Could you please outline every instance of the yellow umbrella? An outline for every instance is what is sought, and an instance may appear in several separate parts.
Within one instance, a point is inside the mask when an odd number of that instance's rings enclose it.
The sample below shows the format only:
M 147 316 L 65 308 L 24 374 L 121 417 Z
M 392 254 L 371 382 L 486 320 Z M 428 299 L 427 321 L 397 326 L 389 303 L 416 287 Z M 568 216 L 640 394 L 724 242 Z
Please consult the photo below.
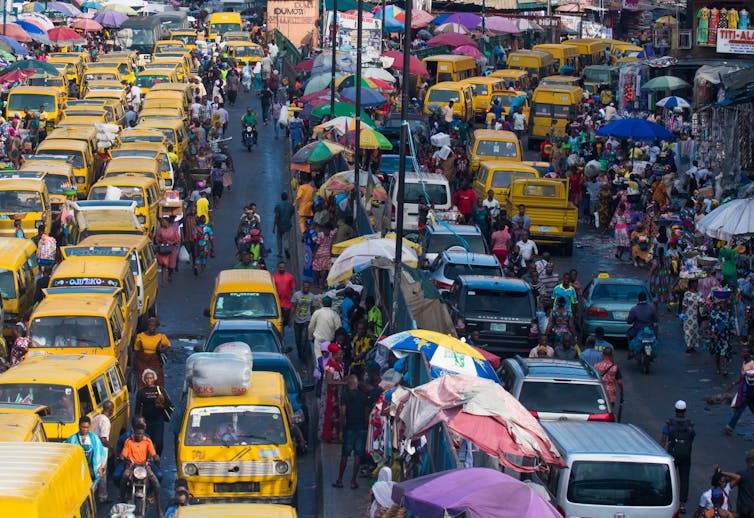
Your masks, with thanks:
M 468 344 L 450 335 L 446 335 L 435 331 L 417 329 L 408 331 L 407 333 L 417 338 L 433 343 L 457 353 L 466 355 L 479 360 L 487 361 L 482 354 Z
M 370 234 L 364 235 L 332 245 L 331 250 L 331 254 L 334 256 L 339 256 L 347 248 L 352 245 L 357 244 L 366 240 L 377 239 L 383 238 L 383 236 L 379 233 Z M 403 238 L 404 245 L 416 251 L 417 255 L 421 255 L 421 246 L 418 244 L 413 242 L 406 238 Z M 384 238 L 395 241 L 396 237 L 395 232 L 389 232 L 384 236 Z
M 343 136 L 350 131 L 355 131 L 356 125 L 356 120 L 354 117 L 344 116 L 339 116 L 318 125 L 313 128 L 314 135 L 316 134 L 334 129 Z M 362 120 L 361 123 L 361 130 L 363 131 L 367 129 L 373 129 L 369 124 Z
M 668 15 L 660 17 L 656 21 L 656 23 L 661 24 L 675 24 L 677 21 L 675 17 Z
M 112 3 L 113 4 L 108 4 L 101 8 L 100 11 L 114 11 L 119 12 L 125 14 L 129 16 L 134 16 L 138 15 L 137 11 L 130 7 L 126 5 L 122 4 Z
M 371 149 L 392 150 L 393 146 L 387 138 L 379 132 L 371 128 L 362 128 L 360 132 L 360 147 L 363 149 Z M 355 129 L 349 134 L 348 145 L 353 146 L 355 145 Z

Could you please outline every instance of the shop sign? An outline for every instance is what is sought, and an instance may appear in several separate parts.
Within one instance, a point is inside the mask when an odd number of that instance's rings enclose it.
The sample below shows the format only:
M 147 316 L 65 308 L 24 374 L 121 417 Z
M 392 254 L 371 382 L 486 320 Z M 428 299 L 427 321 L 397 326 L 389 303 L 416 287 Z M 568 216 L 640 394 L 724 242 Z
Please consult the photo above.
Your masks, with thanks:
M 622 0 L 623 9 L 632 10 L 638 10 L 639 8 L 639 0 Z
M 314 0 L 268 0 L 267 5 L 267 31 L 271 32 L 277 29 L 296 46 L 301 45 L 301 40 L 311 32 L 316 30 L 316 20 L 318 16 L 318 10 L 319 2 Z
M 716 51 L 719 53 L 726 53 L 739 54 L 754 55 L 754 30 L 720 29 L 717 29 Z

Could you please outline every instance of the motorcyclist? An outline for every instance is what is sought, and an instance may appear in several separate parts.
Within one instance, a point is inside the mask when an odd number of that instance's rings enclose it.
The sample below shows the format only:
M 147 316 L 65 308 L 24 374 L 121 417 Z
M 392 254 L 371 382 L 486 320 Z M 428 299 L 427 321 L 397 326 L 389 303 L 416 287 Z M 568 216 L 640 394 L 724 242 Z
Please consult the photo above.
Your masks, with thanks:
M 627 317 L 627 323 L 631 325 L 627 332 L 629 343 L 638 335 L 639 331 L 648 326 L 653 332 L 658 321 L 657 312 L 655 306 L 648 302 L 646 292 L 641 292 L 638 296 L 638 301 L 636 305 L 631 308 Z
M 652 328 L 647 325 L 639 330 L 635 337 L 629 342 L 629 349 L 632 354 L 635 355 L 640 353 L 643 347 L 643 340 L 649 340 L 656 344 L 656 335 Z M 653 355 L 656 354 L 656 349 L 653 345 Z
M 246 112 L 241 118 L 241 123 L 242 138 L 245 138 L 246 127 L 250 126 L 255 129 L 257 122 L 257 114 L 253 109 L 249 107 Z
M 157 505 L 158 514 L 162 515 L 160 499 L 160 483 L 150 464 L 159 462 L 159 457 L 150 438 L 145 437 L 146 428 L 141 422 L 134 425 L 133 436 L 127 439 L 124 444 L 121 454 L 121 459 L 125 461 L 126 465 L 121 482 L 121 500 L 125 502 L 127 488 L 132 479 L 134 465 L 145 465 L 147 470 L 147 475 L 151 486 L 151 490 Z

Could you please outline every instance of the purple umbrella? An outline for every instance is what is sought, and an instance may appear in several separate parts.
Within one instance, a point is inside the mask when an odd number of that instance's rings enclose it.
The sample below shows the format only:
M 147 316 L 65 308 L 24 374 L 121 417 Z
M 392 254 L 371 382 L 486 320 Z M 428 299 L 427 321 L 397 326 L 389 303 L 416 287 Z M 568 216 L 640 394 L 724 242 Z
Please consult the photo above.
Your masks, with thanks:
M 57 1 L 47 3 L 48 9 L 56 11 L 70 17 L 74 17 L 82 14 L 80 10 L 76 7 L 71 4 Z
M 495 16 L 485 18 L 485 25 L 486 31 L 498 34 L 520 34 L 520 31 L 514 22 L 503 17 Z M 481 28 L 481 22 L 480 24 L 480 30 Z
M 431 38 L 427 43 L 428 47 L 447 45 L 451 47 L 456 47 L 464 45 L 469 45 L 474 47 L 478 47 L 478 44 L 471 38 L 469 36 L 456 33 L 442 33 Z
M 441 24 L 442 23 L 457 23 L 463 25 L 470 30 L 475 30 L 479 24 L 481 20 L 481 16 L 471 13 L 455 13 L 442 20 Z
M 115 11 L 112 10 L 99 12 L 94 18 L 94 20 L 101 24 L 104 27 L 119 27 L 124 21 L 128 19 L 128 15 Z
M 405 483 L 396 484 L 393 489 L 392 498 L 420 518 L 442 518 L 448 515 L 454 516 L 466 512 L 473 518 L 481 518 L 493 516 L 497 518 L 561 518 L 560 513 L 533 490 L 530 486 L 499 471 L 486 468 L 469 468 L 443 472 L 440 476 L 430 474 L 431 480 L 404 493 L 402 500 L 396 500 L 396 490 Z M 414 482 L 427 477 L 407 481 Z

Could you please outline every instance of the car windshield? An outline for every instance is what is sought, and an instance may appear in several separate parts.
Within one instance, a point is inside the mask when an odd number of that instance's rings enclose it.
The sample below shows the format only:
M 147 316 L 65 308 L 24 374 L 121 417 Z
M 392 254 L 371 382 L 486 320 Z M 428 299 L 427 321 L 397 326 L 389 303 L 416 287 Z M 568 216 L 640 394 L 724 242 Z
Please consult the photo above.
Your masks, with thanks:
M 277 318 L 279 315 L 277 302 L 273 293 L 243 292 L 233 292 L 229 293 L 221 293 L 217 297 L 214 310 L 214 318 L 219 319 L 258 318 Z
M 458 102 L 460 99 L 460 95 L 458 91 L 450 90 L 443 90 L 437 89 L 435 90 L 431 90 L 428 95 L 428 99 L 424 102 L 429 103 L 436 103 L 440 102 L 443 103 L 447 103 L 450 101 Z
M 443 234 L 433 234 L 430 238 L 426 253 L 439 253 L 453 246 L 465 247 L 463 245 L 468 245 L 467 252 L 486 254 L 486 250 L 482 235 L 465 235 Z
M 210 26 L 211 32 L 217 32 L 221 34 L 228 32 L 234 31 L 238 32 L 242 31 L 242 27 L 237 23 L 211 23 Z
M 46 111 L 55 111 L 55 96 L 48 94 L 20 93 L 15 93 L 11 92 L 9 96 L 7 110 L 20 112 L 24 110 L 24 108 L 30 108 L 30 110 L 35 110 L 44 105 Z
M 31 319 L 30 334 L 31 339 L 30 348 L 69 347 L 107 347 L 110 343 L 108 328 L 106 319 L 102 317 L 80 316 L 44 316 Z
M 33 191 L 25 191 L 16 190 L 12 191 L 0 191 L 0 213 L 16 213 L 39 212 L 44 210 L 41 196 L 39 192 Z
M 219 345 L 230 342 L 242 342 L 248 344 L 253 352 L 271 352 L 278 353 L 282 352 L 278 341 L 272 331 L 266 330 L 215 330 L 211 335 L 206 346 L 206 351 L 211 352 Z
M 481 265 L 449 264 L 444 268 L 444 276 L 452 281 L 454 281 L 460 275 L 475 275 L 498 276 L 503 276 L 502 269 L 498 266 Z
M 44 181 L 50 194 L 63 194 L 65 190 L 68 190 L 74 188 L 70 179 L 67 175 L 49 173 L 44 176 Z
M 584 71 L 584 81 L 592 83 L 608 83 L 610 80 L 610 70 L 599 70 L 586 68 Z
M 235 48 L 235 55 L 238 57 L 263 57 L 263 52 L 261 47 L 253 46 L 240 46 Z
M 448 202 L 448 185 L 441 183 L 437 184 L 431 183 L 420 183 L 406 182 L 404 190 L 404 202 L 407 203 L 417 204 L 425 200 L 424 192 L 428 196 L 431 202 L 435 205 L 446 205 Z
M 50 149 L 46 149 L 41 152 L 47 155 L 59 156 L 60 157 L 65 157 L 72 160 L 72 167 L 75 169 L 80 169 L 84 167 L 84 162 L 83 153 L 79 151 L 72 150 Z
M 90 192 L 89 199 L 92 200 L 126 200 L 136 202 L 137 207 L 144 207 L 144 197 L 142 189 L 138 188 L 124 187 L 126 186 L 119 187 L 110 185 L 112 186 L 101 186 L 92 188 Z
M 505 315 L 510 318 L 529 319 L 534 317 L 529 291 L 514 291 L 498 290 L 476 289 L 467 289 L 465 299 L 465 311 L 469 313 L 479 313 L 498 314 L 501 312 L 501 308 L 505 308 Z
M 256 444 L 285 444 L 287 440 L 284 418 L 279 408 L 273 406 L 251 405 L 240 405 L 238 406 L 222 406 L 200 407 L 191 410 L 187 423 L 184 440 L 186 446 L 222 446 Z
M 496 170 L 493 175 L 491 186 L 493 188 L 509 188 L 513 177 L 532 178 L 536 176 L 530 172 Z
M 602 388 L 598 383 L 560 383 L 549 380 L 545 382 L 527 381 L 523 383 L 520 394 L 518 398 L 522 405 L 529 410 L 541 413 L 603 414 L 608 412 Z
M 68 423 L 74 422 L 75 414 L 74 392 L 71 386 L 37 383 L 6 383 L 0 385 L 0 401 L 7 403 L 17 403 L 33 405 L 47 405 L 50 409 L 50 414 L 41 416 L 42 422 L 55 423 L 59 422 Z
M 612 462 L 578 461 L 572 464 L 568 485 L 567 498 L 572 503 L 606 506 L 626 506 L 659 507 L 670 506 L 674 500 L 669 466 L 665 464 L 646 462 Z
M 516 143 L 497 140 L 479 140 L 474 154 L 487 157 L 514 158 L 518 156 L 518 151 Z
M 16 293 L 15 278 L 13 271 L 2 269 L 4 270 L 0 270 L 0 293 L 3 299 L 12 299 L 16 297 Z
M 646 287 L 639 285 L 603 283 L 598 283 L 594 288 L 591 295 L 591 301 L 601 300 L 632 303 L 637 303 L 639 293 L 647 293 Z
M 159 83 L 169 81 L 169 76 L 162 74 L 154 75 L 140 74 L 136 79 L 136 85 L 140 87 L 146 88 L 150 88 Z
M 499 96 L 493 96 L 493 103 L 496 99 L 497 100 L 502 108 L 506 108 L 510 107 L 514 98 L 519 97 L 515 95 L 501 95 Z

